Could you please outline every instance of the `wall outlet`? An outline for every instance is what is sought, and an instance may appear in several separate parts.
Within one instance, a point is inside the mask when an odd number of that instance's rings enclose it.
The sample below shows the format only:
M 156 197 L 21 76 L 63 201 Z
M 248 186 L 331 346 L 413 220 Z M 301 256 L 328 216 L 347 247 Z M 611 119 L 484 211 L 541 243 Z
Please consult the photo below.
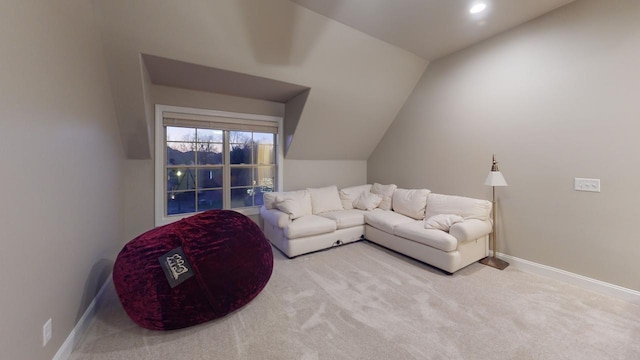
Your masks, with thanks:
M 574 189 L 577 191 L 600 192 L 600 179 L 577 178 L 574 178 Z
M 52 319 L 50 318 L 43 326 L 42 332 L 43 338 L 43 347 L 47 345 L 47 343 L 51 340 L 52 336 Z

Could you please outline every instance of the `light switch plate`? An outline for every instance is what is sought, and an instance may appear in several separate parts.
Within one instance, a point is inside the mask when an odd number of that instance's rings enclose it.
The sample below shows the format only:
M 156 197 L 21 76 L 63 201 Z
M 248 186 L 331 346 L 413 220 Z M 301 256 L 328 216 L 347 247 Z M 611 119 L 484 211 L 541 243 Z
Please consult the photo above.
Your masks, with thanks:
M 51 318 L 46 321 L 43 327 L 43 341 L 42 345 L 43 347 L 47 345 L 52 336 L 52 320 Z
M 599 192 L 600 192 L 600 179 L 580 178 L 574 178 L 574 188 L 576 191 Z

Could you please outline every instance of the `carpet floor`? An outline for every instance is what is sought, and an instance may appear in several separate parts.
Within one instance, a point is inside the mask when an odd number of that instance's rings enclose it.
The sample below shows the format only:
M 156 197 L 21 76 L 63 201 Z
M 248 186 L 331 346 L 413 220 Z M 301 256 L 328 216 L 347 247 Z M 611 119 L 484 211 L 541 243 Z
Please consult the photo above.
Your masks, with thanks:
M 111 286 L 92 324 L 71 355 L 70 360 L 156 359 L 502 359 L 640 359 L 640 306 L 602 295 L 510 267 L 501 271 L 475 263 L 449 277 L 438 270 L 368 242 L 364 241 L 288 260 L 274 248 L 274 271 L 269 283 L 260 295 L 246 306 L 223 318 L 185 329 L 163 332 L 142 329 L 128 319 Z

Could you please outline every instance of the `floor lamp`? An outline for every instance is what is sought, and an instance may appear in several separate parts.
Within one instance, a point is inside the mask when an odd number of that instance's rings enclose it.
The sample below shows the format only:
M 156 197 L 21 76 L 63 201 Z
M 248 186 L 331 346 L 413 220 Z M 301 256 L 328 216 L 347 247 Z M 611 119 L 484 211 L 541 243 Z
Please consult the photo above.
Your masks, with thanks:
M 480 260 L 481 263 L 501 270 L 505 269 L 510 263 L 496 257 L 496 253 L 497 249 L 496 245 L 497 231 L 496 214 L 497 210 L 495 192 L 495 187 L 500 186 L 507 186 L 506 180 L 498 168 L 497 162 L 495 159 L 495 155 L 493 155 L 493 160 L 491 170 L 485 182 L 485 185 L 492 186 L 493 193 L 492 202 L 492 210 L 493 230 L 491 234 L 492 242 L 493 256 L 484 258 L 485 259 Z

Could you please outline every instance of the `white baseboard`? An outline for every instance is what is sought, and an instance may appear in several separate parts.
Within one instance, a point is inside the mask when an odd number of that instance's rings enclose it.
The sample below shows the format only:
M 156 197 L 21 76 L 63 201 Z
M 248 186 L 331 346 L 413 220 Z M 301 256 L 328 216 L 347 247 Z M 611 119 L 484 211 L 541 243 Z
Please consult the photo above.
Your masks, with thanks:
M 507 261 L 515 268 L 525 271 L 541 275 L 602 294 L 617 298 L 635 304 L 640 305 L 640 292 L 580 275 L 559 269 L 504 254 L 497 253 L 497 256 Z
M 112 278 L 110 274 L 80 319 L 72 330 L 67 338 L 55 355 L 51 360 L 68 360 L 74 348 L 82 337 L 94 319 L 97 311 L 103 300 L 105 291 L 112 282 Z

